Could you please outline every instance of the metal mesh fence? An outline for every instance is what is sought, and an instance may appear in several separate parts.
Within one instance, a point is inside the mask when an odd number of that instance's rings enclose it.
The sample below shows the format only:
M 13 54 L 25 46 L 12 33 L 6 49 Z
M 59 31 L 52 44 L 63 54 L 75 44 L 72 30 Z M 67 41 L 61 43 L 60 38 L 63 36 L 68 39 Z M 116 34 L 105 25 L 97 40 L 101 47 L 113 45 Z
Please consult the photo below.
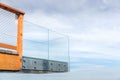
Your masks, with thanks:
M 15 14 L 0 8 L 0 43 L 2 43 L 11 45 L 16 46 L 17 40 L 17 17 L 19 17 Z

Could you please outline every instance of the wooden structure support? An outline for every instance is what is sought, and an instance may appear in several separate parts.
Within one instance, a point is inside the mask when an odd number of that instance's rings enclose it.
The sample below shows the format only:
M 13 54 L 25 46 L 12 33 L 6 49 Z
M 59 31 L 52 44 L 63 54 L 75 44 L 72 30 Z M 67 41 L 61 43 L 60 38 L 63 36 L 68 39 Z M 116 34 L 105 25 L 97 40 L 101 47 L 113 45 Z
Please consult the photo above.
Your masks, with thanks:
M 18 28 L 17 33 L 17 45 L 13 46 L 14 45 L 5 44 L 0 42 L 0 47 L 3 48 L 14 50 L 16 50 L 16 51 L 18 54 L 17 55 L 13 54 L 8 54 L 0 53 L 0 70 L 11 70 L 15 71 L 16 70 L 17 71 L 21 69 L 22 67 L 22 44 L 23 38 L 22 40 L 23 30 L 23 21 L 24 15 L 25 13 L 9 6 L 5 4 L 1 3 L 0 4 L 0 8 L 13 13 L 17 15 L 18 17 L 18 21 L 17 19 L 18 23 L 17 28 L 18 26 L 17 30 Z

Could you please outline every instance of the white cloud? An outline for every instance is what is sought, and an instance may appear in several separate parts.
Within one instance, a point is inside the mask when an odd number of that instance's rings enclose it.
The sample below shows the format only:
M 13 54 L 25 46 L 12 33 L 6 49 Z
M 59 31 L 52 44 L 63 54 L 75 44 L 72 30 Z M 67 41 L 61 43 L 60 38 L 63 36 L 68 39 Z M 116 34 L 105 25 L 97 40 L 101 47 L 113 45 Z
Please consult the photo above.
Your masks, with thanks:
M 66 17 L 63 15 L 58 14 L 54 15 L 48 15 L 45 13 L 38 11 L 37 12 L 27 15 L 25 19 L 28 21 L 28 19 L 31 23 L 32 22 L 36 24 L 40 24 L 38 25 L 46 27 L 49 29 L 57 31 L 55 30 L 57 30 L 61 31 L 71 29 L 72 26 L 71 26 L 67 24 L 66 23 L 67 19 L 68 21 L 67 17 Z
M 120 6 L 119 5 L 120 1 L 118 0 L 68 0 L 61 1 L 59 0 L 55 1 L 51 0 L 42 0 L 38 1 L 29 1 L 29 3 L 25 1 L 20 4 L 19 2 L 15 1 L 14 2 L 18 8 L 25 11 L 27 13 L 25 17 L 25 20 L 29 21 L 59 32 L 66 34 L 70 36 L 70 46 L 71 60 L 74 62 L 79 62 L 79 59 L 82 58 L 89 58 L 96 59 L 96 58 L 100 59 L 117 60 L 119 61 L 120 55 L 120 45 L 119 47 L 120 41 L 119 35 L 120 33 L 120 9 L 119 11 Z M 98 80 L 99 78 L 103 80 L 104 79 L 108 79 L 117 80 L 119 72 L 118 74 L 119 67 L 118 70 L 114 68 L 108 69 L 109 70 L 105 72 L 106 76 L 102 75 L 104 72 L 103 65 L 92 65 L 88 64 L 90 65 L 84 65 L 84 66 L 92 67 L 91 69 L 98 67 L 103 69 L 102 72 L 98 70 L 92 71 L 94 72 L 89 71 L 85 72 L 88 74 L 87 77 L 89 78 L 85 78 L 86 76 L 86 74 L 84 73 L 82 78 L 78 77 L 78 76 L 84 72 L 84 71 L 73 73 L 75 74 L 71 73 L 69 74 L 74 76 L 71 77 L 68 77 L 67 75 L 67 79 L 72 79 L 76 80 L 81 79 L 87 80 L 91 79 L 93 80 L 97 79 Z M 80 52 L 87 52 L 89 53 L 94 52 L 94 54 L 83 54 Z M 83 65 L 79 64 L 74 66 L 78 67 L 81 67 Z M 98 72 L 101 72 L 101 73 L 99 76 L 95 77 Z M 77 68 L 77 69 L 78 70 L 80 68 Z M 87 67 L 83 68 L 85 69 Z M 115 71 L 115 72 L 113 71 L 114 69 Z M 40 5 L 35 5 L 38 4 Z M 111 73 L 113 72 L 114 74 Z M 22 7 L 21 5 L 22 3 Z M 93 72 L 93 76 L 92 74 Z
M 104 3 L 109 6 L 115 8 L 120 8 L 120 4 L 119 6 L 120 2 L 119 0 L 103 0 Z

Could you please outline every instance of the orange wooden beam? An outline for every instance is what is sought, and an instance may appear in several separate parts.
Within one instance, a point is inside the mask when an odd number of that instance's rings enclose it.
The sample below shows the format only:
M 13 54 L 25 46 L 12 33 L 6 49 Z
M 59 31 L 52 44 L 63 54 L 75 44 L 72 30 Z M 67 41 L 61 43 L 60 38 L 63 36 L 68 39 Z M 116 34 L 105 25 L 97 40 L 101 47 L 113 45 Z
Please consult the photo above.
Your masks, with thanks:
M 23 18 L 24 16 L 23 15 L 19 15 L 18 20 L 18 28 L 17 41 L 17 50 L 19 53 L 19 57 L 23 58 L 22 57 L 22 53 L 23 49 L 22 50 L 23 42 Z
M 0 47 L 6 48 L 10 49 L 17 50 L 17 47 L 15 46 L 10 45 L 2 43 L 0 43 Z
M 5 4 L 1 3 L 0 4 L 0 8 L 7 10 L 16 14 L 20 14 L 24 15 L 25 13 L 21 11 L 11 7 Z

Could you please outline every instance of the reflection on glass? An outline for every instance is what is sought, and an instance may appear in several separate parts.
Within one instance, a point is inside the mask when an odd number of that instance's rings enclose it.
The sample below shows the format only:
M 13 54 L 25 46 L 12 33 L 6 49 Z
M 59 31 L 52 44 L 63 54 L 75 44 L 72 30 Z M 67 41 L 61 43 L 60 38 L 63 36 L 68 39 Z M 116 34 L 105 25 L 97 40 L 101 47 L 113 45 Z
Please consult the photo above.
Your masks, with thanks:
M 58 61 L 69 62 L 69 42 L 68 42 L 69 40 L 67 36 L 63 35 L 60 34 L 54 31 L 52 31 L 50 30 L 35 24 L 25 21 L 24 26 L 24 33 L 23 48 L 23 56 L 25 56 L 39 58 L 53 60 Z

